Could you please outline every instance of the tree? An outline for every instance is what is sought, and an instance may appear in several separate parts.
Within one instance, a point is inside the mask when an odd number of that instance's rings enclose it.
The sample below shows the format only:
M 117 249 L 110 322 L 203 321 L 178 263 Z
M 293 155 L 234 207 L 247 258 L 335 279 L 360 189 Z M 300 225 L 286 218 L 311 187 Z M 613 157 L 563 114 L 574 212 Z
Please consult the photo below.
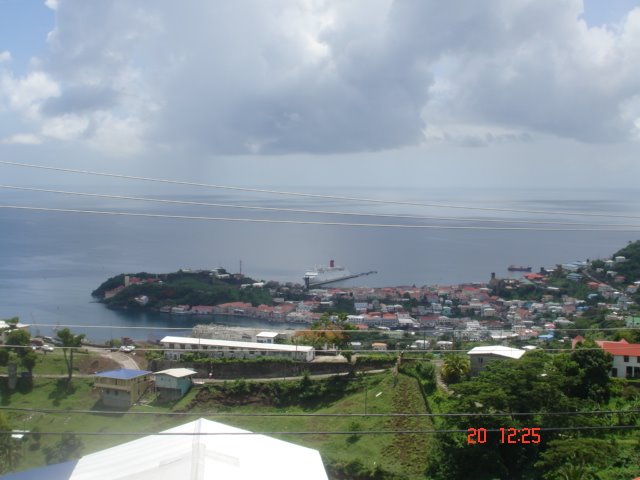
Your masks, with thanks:
M 598 348 L 594 342 L 587 341 L 578 344 L 568 357 L 563 355 L 556 357 L 556 365 L 564 374 L 567 379 L 565 386 L 565 392 L 569 396 L 592 400 L 599 403 L 606 403 L 610 395 L 610 379 L 609 374 L 612 364 L 612 355 Z
M 58 443 L 51 447 L 47 447 L 44 449 L 45 457 L 47 464 L 55 464 L 64 462 L 79 455 L 83 447 L 83 443 L 76 435 L 69 433 L 64 433 Z
M 12 470 L 19 458 L 20 454 L 20 450 L 18 447 L 17 443 L 11 436 L 11 427 L 8 421 L 4 415 L 0 412 L 0 431 L 8 433 L 0 433 L 0 473 L 5 473 Z
M 8 362 L 10 357 L 9 352 L 7 349 L 0 349 L 0 366 L 6 366 Z
M 295 337 L 300 338 L 303 343 L 311 344 L 316 348 L 322 348 L 325 344 L 332 345 L 340 349 L 348 346 L 350 339 L 349 334 L 344 330 L 356 330 L 353 326 L 346 322 L 347 314 L 339 314 L 333 319 L 329 313 L 324 313 L 318 321 L 312 324 L 310 330 L 301 333 Z
M 544 473 L 544 478 L 553 479 L 565 479 L 569 480 L 574 478 L 587 479 L 597 478 L 592 472 L 601 471 L 610 464 L 611 459 L 617 457 L 617 449 L 609 440 L 590 438 L 573 438 L 571 439 L 553 440 L 548 443 L 547 448 L 540 456 L 540 460 L 535 464 L 538 469 Z
M 26 368 L 31 376 L 34 368 L 37 362 L 37 354 L 33 350 L 27 349 L 27 351 L 21 358 L 21 362 L 24 368 Z
M 469 370 L 469 362 L 467 358 L 458 354 L 449 354 L 445 356 L 442 368 L 442 372 L 443 380 L 447 383 L 458 383 L 462 378 L 468 374 Z
M 19 354 L 20 354 L 27 349 L 21 347 L 29 346 L 30 340 L 30 335 L 27 331 L 20 329 L 13 329 L 7 334 L 6 339 L 6 345 L 15 346 L 14 350 Z
M 82 341 L 86 335 L 83 334 L 75 335 L 67 328 L 57 331 L 57 336 L 62 344 L 64 357 L 68 372 L 68 382 L 72 381 L 73 358 L 74 350 L 82 345 Z
M 14 352 L 14 361 L 19 361 L 29 372 L 31 374 L 37 361 L 37 356 L 29 346 L 30 344 L 30 334 L 24 330 L 15 328 L 7 334 L 6 345 L 11 345 Z M 0 356 L 0 364 L 7 364 L 10 358 L 7 351 Z

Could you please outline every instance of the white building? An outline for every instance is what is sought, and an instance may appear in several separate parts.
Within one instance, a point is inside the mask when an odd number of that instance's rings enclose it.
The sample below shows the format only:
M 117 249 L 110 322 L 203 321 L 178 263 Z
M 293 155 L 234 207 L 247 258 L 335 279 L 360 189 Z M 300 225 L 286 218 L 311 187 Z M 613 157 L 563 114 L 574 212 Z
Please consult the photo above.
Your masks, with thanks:
M 279 333 L 275 332 L 268 332 L 264 331 L 266 332 L 261 332 L 256 335 L 256 342 L 258 343 L 275 344 L 275 340 L 279 337 Z
M 610 376 L 620 378 L 640 378 L 640 344 L 632 344 L 623 339 L 620 341 L 595 341 L 604 350 L 613 356 L 613 363 Z
M 193 370 L 184 368 L 173 368 L 154 373 L 155 385 L 156 391 L 161 399 L 166 400 L 175 400 L 181 398 L 188 392 L 192 385 L 192 378 L 197 372 Z
M 165 358 L 172 360 L 179 360 L 184 353 L 205 353 L 212 357 L 221 358 L 255 358 L 264 356 L 277 357 L 285 357 L 301 361 L 312 361 L 315 357 L 315 350 L 312 346 L 275 344 L 212 339 L 205 339 L 186 337 L 167 336 L 162 339 L 161 343 L 165 352 Z

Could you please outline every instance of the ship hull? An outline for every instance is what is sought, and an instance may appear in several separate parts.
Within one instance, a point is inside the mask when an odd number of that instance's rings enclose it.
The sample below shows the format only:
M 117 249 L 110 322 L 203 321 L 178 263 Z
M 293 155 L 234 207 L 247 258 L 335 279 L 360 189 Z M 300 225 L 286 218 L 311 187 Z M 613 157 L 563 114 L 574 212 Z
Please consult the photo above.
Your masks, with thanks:
M 508 271 L 515 272 L 531 272 L 533 267 L 517 266 L 512 265 L 508 267 Z

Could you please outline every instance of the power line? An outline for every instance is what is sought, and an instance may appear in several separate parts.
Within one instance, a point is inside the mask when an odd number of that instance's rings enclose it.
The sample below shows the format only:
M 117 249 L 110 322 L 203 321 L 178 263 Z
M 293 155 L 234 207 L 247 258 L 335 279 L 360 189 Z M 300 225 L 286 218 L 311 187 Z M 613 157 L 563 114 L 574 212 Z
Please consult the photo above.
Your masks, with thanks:
M 155 214 L 128 212 L 123 212 L 54 208 L 8 205 L 0 205 L 0 208 L 18 210 L 86 214 L 110 216 L 119 216 L 145 218 L 155 218 L 212 221 L 221 221 L 247 223 L 279 224 L 300 225 L 333 226 L 376 228 L 425 229 L 444 230 L 505 231 L 534 231 L 557 232 L 617 232 L 638 233 L 640 229 L 634 228 L 555 228 L 525 227 L 496 227 L 474 226 L 428 225 L 394 224 L 360 223 L 292 220 L 262 219 L 226 217 L 191 216 L 181 215 Z
M 96 410 L 76 409 L 67 409 L 63 410 L 57 409 L 0 406 L 0 410 L 35 413 L 60 414 L 94 414 L 98 415 L 109 414 L 141 416 L 185 416 L 204 415 L 208 417 L 329 417 L 426 417 L 507 417 L 530 416 L 566 416 L 589 415 L 607 415 L 640 413 L 640 409 L 626 410 L 565 411 L 561 412 L 518 412 L 508 413 L 504 412 L 488 413 L 473 412 L 461 413 L 340 413 L 257 413 L 211 412 L 166 412 L 132 411 Z
M 198 326 L 188 327 L 137 326 L 121 325 L 123 326 L 113 325 L 75 324 L 48 324 L 37 323 L 39 324 L 28 324 L 33 327 L 74 328 L 118 329 L 161 330 L 189 330 Z M 367 330 L 343 329 L 331 329 L 291 328 L 286 331 L 303 332 L 343 332 L 355 334 L 389 334 L 389 332 L 399 332 L 373 329 Z M 577 331 L 592 332 L 607 331 L 630 330 L 640 330 L 640 326 L 631 326 L 627 327 L 609 327 L 567 328 L 563 327 L 557 329 L 563 331 Z M 264 328 L 258 327 L 226 326 L 228 328 L 245 328 L 253 330 L 260 330 Z M 513 332 L 510 330 L 505 330 L 504 329 L 489 329 L 486 331 Z M 463 332 L 467 330 L 462 329 L 455 329 L 455 332 Z M 416 337 L 420 336 L 420 331 L 416 331 Z M 226 325 L 218 324 L 214 324 L 223 327 Z M 295 326 L 295 322 L 288 325 Z M 200 315 L 192 315 L 196 317 L 200 317 Z M 452 331 L 442 333 L 454 333 Z M 247 317 L 253 319 L 255 317 Z
M 586 226 L 595 227 L 613 227 L 640 228 L 640 225 L 609 223 L 604 224 L 569 222 L 523 220 L 453 217 L 416 215 L 351 212 L 325 210 L 270 207 L 235 204 L 188 201 L 120 195 L 102 194 L 83 192 L 4 185 L 0 185 L 0 188 L 33 192 L 61 194 L 62 195 L 137 201 L 177 205 L 201 206 L 222 208 L 241 209 L 275 212 L 315 214 L 381 218 L 394 218 L 424 220 L 497 223 L 518 224 L 553 225 Z
M 57 432 L 47 431 L 33 432 L 21 431 L 20 433 L 26 435 L 40 435 L 49 436 L 71 434 L 85 436 L 237 436 L 260 435 L 352 435 L 377 435 L 432 434 L 468 433 L 469 429 L 419 429 L 407 430 L 385 430 L 337 431 L 273 431 L 251 432 L 247 431 L 237 432 L 121 432 L 95 432 L 77 431 Z M 538 427 L 539 432 L 614 430 L 633 430 L 640 429 L 640 425 L 614 425 L 612 426 L 586 426 L 564 427 Z M 0 431 L 0 435 L 9 435 L 16 432 L 10 431 Z M 500 429 L 486 428 L 487 432 L 500 432 Z
M 370 198 L 316 194 L 252 188 L 174 180 L 150 177 L 144 177 L 76 169 L 63 168 L 17 162 L 4 161 L 0 160 L 0 164 L 28 168 L 79 174 L 151 182 L 210 188 L 226 190 L 299 197 L 362 202 L 395 205 L 416 206 L 434 208 L 444 208 L 483 211 L 519 213 L 528 213 L 550 215 L 561 215 L 619 218 L 640 219 L 640 216 L 613 214 L 576 212 L 515 209 L 480 207 L 456 205 L 385 200 Z
M 290 349 L 264 349 L 256 347 L 243 347 L 242 350 L 229 350 L 222 347 L 216 348 L 199 349 L 177 348 L 153 347 L 136 347 L 135 352 L 152 352 L 156 351 L 185 353 L 192 354 L 230 353 L 232 354 L 241 353 L 245 350 L 250 350 L 255 352 L 290 353 L 296 352 Z M 431 353 L 436 353 L 445 355 L 451 353 L 468 353 L 469 349 L 448 349 L 444 350 L 438 349 L 391 349 L 382 351 L 373 349 L 360 349 L 354 350 L 348 347 L 334 351 L 337 353 L 350 351 L 354 354 L 385 354 L 389 355 L 393 354 L 416 355 Z M 57 346 L 57 348 L 78 351 L 83 351 L 89 348 L 99 351 L 110 351 L 112 347 L 107 347 L 85 346 L 75 347 Z M 558 349 L 536 347 L 535 351 L 539 351 L 553 353 L 570 353 L 576 350 L 565 348 L 556 348 Z M 638 347 L 634 344 L 620 344 L 615 347 L 620 353 L 627 350 L 634 351 Z M 1 348 L 26 349 L 33 349 L 34 347 L 30 345 L 2 345 Z M 588 351 L 599 351 L 603 348 L 597 347 L 583 347 L 579 350 Z M 285 344 L 290 347 L 310 347 L 313 345 L 297 344 Z M 514 350 L 520 350 L 520 347 L 508 347 Z M 223 340 L 240 343 L 244 342 L 233 340 Z M 187 337 L 197 340 L 197 337 Z M 180 342 L 172 342 L 178 344 Z M 321 352 L 323 350 L 315 350 Z

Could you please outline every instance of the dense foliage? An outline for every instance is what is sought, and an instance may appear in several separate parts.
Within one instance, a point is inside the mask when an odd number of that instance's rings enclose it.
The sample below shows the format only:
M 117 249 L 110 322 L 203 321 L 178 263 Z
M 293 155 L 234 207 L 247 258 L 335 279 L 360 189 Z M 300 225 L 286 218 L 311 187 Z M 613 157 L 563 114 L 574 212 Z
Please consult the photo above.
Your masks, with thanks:
M 239 301 L 249 303 L 255 306 L 262 304 L 272 305 L 272 299 L 268 289 L 264 288 L 240 288 L 241 284 L 255 282 L 246 276 L 239 280 L 232 277 L 223 281 L 212 276 L 207 272 L 180 272 L 158 275 L 143 272 L 131 275 L 143 279 L 153 278 L 160 280 L 152 283 L 142 283 L 130 285 L 122 290 L 112 298 L 104 299 L 105 292 L 124 285 L 124 274 L 118 275 L 107 280 L 91 293 L 94 297 L 103 298 L 104 303 L 111 307 L 120 308 L 143 308 L 134 298 L 144 296 L 149 298 L 144 308 L 160 308 L 164 306 L 187 305 L 215 305 L 223 303 Z
M 618 422 L 626 424 L 638 425 L 638 417 L 625 420 L 620 416 L 588 413 L 597 410 L 607 410 L 614 390 L 608 374 L 611 364 L 611 357 L 599 349 L 587 346 L 571 352 L 553 355 L 539 351 L 528 352 L 517 362 L 492 362 L 477 376 L 452 386 L 453 394 L 449 398 L 436 393 L 431 399 L 432 408 L 443 413 L 468 412 L 471 416 L 456 416 L 440 417 L 437 421 L 438 428 L 464 431 L 471 427 L 487 429 L 487 443 L 468 445 L 466 435 L 440 434 L 427 470 L 428 476 L 436 479 L 469 478 L 484 479 L 505 478 L 575 478 L 562 476 L 572 469 L 584 475 L 611 467 L 632 477 L 640 459 L 637 440 L 628 445 L 619 440 L 633 435 L 633 431 L 584 430 L 584 427 L 607 427 Z M 541 428 L 542 443 L 514 444 L 502 443 L 500 428 Z M 598 451 L 608 456 L 590 455 Z M 576 412 L 567 415 L 559 412 Z M 621 478 L 601 476 L 598 478 Z M 568 430 L 546 430 L 559 428 Z
M 617 256 L 624 256 L 626 260 L 625 262 L 615 264 L 615 271 L 624 276 L 631 281 L 640 279 L 640 241 L 636 241 L 630 243 L 625 247 L 620 250 L 613 255 L 614 259 Z
M 191 408 L 196 405 L 202 407 L 218 405 L 235 406 L 240 405 L 257 404 L 278 407 L 301 405 L 307 408 L 327 405 L 341 398 L 348 393 L 357 391 L 361 386 L 358 381 L 346 377 L 334 376 L 327 379 L 312 381 L 307 373 L 300 380 L 294 381 L 250 382 L 243 380 L 237 380 L 220 384 L 211 384 L 201 390 L 187 409 Z

